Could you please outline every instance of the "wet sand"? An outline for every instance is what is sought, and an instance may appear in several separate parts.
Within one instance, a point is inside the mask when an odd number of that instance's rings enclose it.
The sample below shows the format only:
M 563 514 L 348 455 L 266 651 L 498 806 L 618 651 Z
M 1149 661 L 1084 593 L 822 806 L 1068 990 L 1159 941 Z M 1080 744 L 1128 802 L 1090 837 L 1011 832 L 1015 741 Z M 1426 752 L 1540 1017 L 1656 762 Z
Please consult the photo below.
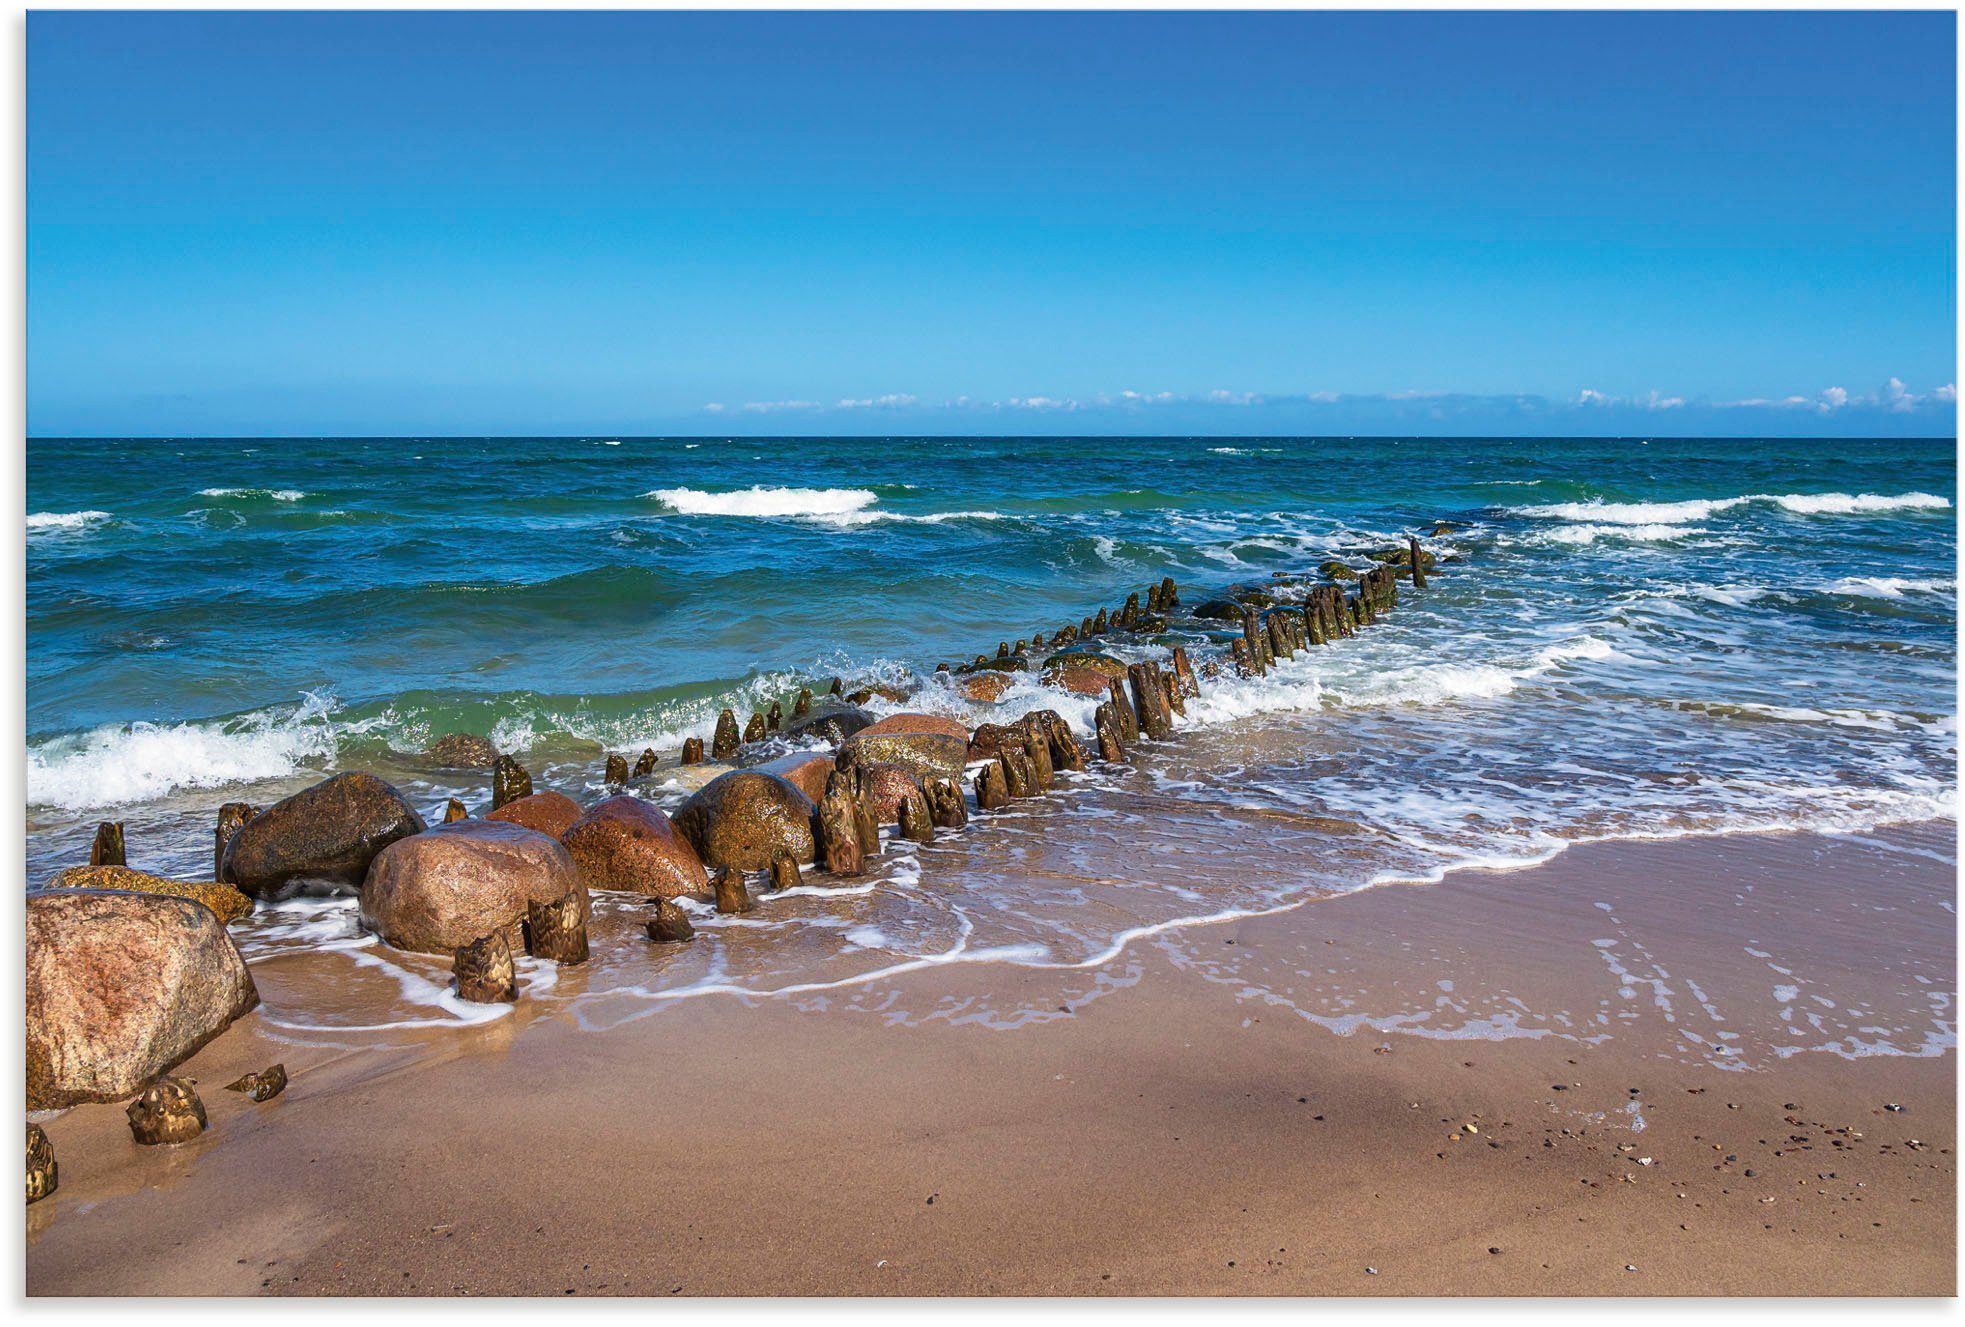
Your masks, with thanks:
M 61 1190 L 28 1211 L 27 1289 L 34 1294 L 1953 1294 L 1954 1286 L 1953 838 L 1949 821 L 1848 839 L 1782 835 L 1580 846 L 1536 869 L 1381 889 L 1143 939 L 1096 971 L 948 965 L 814 998 L 674 1000 L 600 1031 L 552 1013 L 376 1047 L 296 1048 L 251 1014 L 179 1071 L 198 1078 L 214 1128 L 179 1149 L 136 1148 L 116 1106 L 77 1108 L 46 1124 L 61 1163 Z M 217 1086 L 279 1058 L 294 1076 L 285 1096 L 259 1107 Z

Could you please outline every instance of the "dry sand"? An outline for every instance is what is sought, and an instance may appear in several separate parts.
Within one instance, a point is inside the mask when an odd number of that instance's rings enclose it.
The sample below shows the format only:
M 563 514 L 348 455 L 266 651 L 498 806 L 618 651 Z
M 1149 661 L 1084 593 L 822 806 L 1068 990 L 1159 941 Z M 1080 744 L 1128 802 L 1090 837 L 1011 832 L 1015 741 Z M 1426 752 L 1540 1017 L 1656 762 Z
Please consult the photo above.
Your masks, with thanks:
M 296 1052 L 250 1015 L 181 1070 L 198 1078 L 215 1127 L 185 1147 L 136 1148 L 116 1106 L 77 1108 L 47 1124 L 62 1166 L 60 1192 L 29 1210 L 28 1290 L 35 1294 L 1953 1294 L 1954 1059 L 1945 1030 L 1955 983 L 1949 822 L 1851 840 L 1795 835 L 1580 846 L 1537 869 L 1389 888 L 1144 940 L 1095 973 L 971 966 L 920 971 L 821 1000 L 694 998 L 602 1032 L 525 1016 L 420 1044 Z M 294 1074 L 285 1096 L 258 1107 L 216 1086 L 277 1058 Z

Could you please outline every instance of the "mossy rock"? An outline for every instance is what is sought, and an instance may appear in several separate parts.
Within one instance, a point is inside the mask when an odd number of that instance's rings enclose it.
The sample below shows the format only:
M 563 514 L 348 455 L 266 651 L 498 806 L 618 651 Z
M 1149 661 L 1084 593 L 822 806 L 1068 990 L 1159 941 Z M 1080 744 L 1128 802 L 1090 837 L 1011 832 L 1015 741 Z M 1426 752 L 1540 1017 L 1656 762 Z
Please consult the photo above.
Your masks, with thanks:
M 1090 670 L 1111 678 L 1124 679 L 1127 675 L 1127 665 L 1122 661 L 1108 654 L 1092 650 L 1073 650 L 1052 655 L 1045 665 L 1045 673 L 1047 680 L 1068 668 Z
M 214 882 L 181 881 L 158 876 L 125 866 L 76 866 L 59 871 L 46 885 L 49 890 L 112 890 L 182 898 L 203 904 L 227 924 L 252 913 L 253 901 L 231 885 Z
M 1263 590 L 1256 588 L 1239 588 L 1230 592 L 1230 597 L 1238 603 L 1259 608 L 1267 608 L 1276 602 L 1274 596 Z
M 1318 569 L 1321 574 L 1332 580 L 1339 581 L 1355 581 L 1358 577 L 1358 573 L 1346 563 L 1333 559 L 1321 563 Z
M 958 674 L 969 674 L 988 671 L 1001 672 L 1028 671 L 1030 667 L 1030 660 L 1027 654 L 1012 654 L 1008 656 L 992 658 L 959 666 L 953 670 Z
M 1239 622 L 1241 618 L 1241 605 L 1234 600 L 1224 597 L 1216 597 L 1203 602 L 1194 609 L 1193 615 L 1199 619 Z

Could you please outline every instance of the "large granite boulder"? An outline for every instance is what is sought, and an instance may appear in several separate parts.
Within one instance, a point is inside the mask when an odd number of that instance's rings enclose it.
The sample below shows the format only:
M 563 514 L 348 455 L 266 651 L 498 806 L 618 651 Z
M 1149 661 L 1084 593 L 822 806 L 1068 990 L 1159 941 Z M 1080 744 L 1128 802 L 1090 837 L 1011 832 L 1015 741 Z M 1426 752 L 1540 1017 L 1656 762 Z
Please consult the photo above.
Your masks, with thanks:
M 839 760 L 841 767 L 887 763 L 900 765 L 921 778 L 959 776 L 965 765 L 969 744 L 969 730 L 958 721 L 944 716 L 906 713 L 890 716 L 859 732 L 842 745 Z
M 375 857 L 361 891 L 360 913 L 363 923 L 396 949 L 445 954 L 498 930 L 517 936 L 530 902 L 552 903 L 583 887 L 571 856 L 555 839 L 522 826 L 493 820 L 461 820 L 392 843 Z
M 396 789 L 372 773 L 352 772 L 334 776 L 265 809 L 240 828 L 226 848 L 223 877 L 254 897 L 277 896 L 316 884 L 350 892 L 360 887 L 374 857 L 391 843 L 424 831 L 425 822 Z
M 484 819 L 515 824 L 558 839 L 583 815 L 581 806 L 571 798 L 558 792 L 547 791 L 532 794 L 507 803 L 486 815 Z
M 214 911 L 193 900 L 145 893 L 64 890 L 30 892 L 26 902 L 25 1054 L 28 1110 L 125 1099 L 193 1054 L 260 999 L 244 960 Z
M 1072 694 L 1089 697 L 1104 697 L 1108 695 L 1112 678 L 1109 674 L 1093 669 L 1066 664 L 1049 668 L 1045 674 L 1044 680 L 1050 685 Z
M 114 890 L 191 899 L 209 908 L 226 924 L 252 913 L 253 901 L 233 886 L 211 881 L 183 881 L 162 877 L 124 866 L 77 866 L 64 869 L 49 879 L 45 887 L 51 890 Z
M 668 816 L 653 804 L 626 794 L 606 799 L 589 809 L 560 838 L 587 888 L 620 891 L 666 898 L 707 893 L 710 879 L 697 850 L 676 829 Z
M 802 864 L 814 859 L 813 800 L 783 777 L 754 770 L 739 770 L 720 776 L 691 796 L 676 812 L 673 822 L 710 869 L 733 868 L 742 871 L 765 871 L 779 853 L 787 853 Z
M 828 781 L 837 766 L 833 756 L 823 752 L 795 752 L 754 766 L 760 772 L 772 774 L 785 779 L 801 790 L 816 804 L 823 795 Z

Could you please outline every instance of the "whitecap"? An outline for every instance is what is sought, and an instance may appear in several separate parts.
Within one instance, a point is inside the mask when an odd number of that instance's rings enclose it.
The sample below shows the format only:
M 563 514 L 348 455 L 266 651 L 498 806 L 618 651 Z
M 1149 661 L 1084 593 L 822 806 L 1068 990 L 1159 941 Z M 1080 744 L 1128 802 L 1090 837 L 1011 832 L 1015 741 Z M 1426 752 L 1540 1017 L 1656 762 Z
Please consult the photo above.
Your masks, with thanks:
M 878 501 L 876 493 L 865 489 L 810 489 L 759 486 L 728 492 L 711 492 L 683 487 L 656 489 L 641 496 L 655 499 L 680 514 L 782 518 L 832 516 L 861 511 Z
M 87 510 L 76 512 L 56 513 L 46 512 L 29 514 L 25 519 L 25 526 L 28 531 L 51 531 L 80 529 L 111 517 L 109 512 L 97 510 Z

